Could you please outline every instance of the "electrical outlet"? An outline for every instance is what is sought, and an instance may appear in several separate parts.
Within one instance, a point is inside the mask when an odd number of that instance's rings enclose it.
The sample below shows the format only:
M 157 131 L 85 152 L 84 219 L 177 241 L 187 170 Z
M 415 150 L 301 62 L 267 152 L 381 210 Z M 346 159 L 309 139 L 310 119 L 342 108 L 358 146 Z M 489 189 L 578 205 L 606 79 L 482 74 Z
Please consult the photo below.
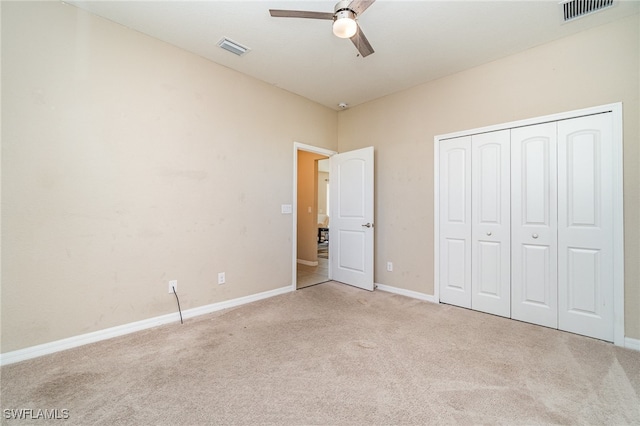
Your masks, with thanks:
M 177 293 L 177 280 L 170 280 L 169 283 L 168 289 L 168 293 L 174 293 L 174 288 Z
M 218 273 L 218 284 L 224 284 L 226 281 L 225 272 L 222 272 Z
M 391 262 L 387 262 L 387 271 L 392 272 L 393 270 L 393 263 Z

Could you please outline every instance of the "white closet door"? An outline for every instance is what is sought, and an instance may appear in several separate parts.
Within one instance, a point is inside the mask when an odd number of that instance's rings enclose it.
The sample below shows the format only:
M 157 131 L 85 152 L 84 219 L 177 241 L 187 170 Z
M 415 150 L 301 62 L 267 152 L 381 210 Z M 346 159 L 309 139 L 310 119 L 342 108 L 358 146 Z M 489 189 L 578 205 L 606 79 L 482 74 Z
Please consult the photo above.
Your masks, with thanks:
M 558 323 L 557 290 L 557 205 L 556 122 L 512 129 L 511 187 L 512 263 L 512 301 L 511 312 L 512 318 L 545 326 L 556 328 Z
M 613 342 L 613 151 L 613 133 L 612 114 L 608 113 L 566 120 L 558 122 L 558 207 L 559 329 Z
M 440 217 L 439 256 L 440 291 L 440 301 L 468 308 L 471 307 L 471 159 L 471 137 L 462 137 L 441 141 L 439 147 L 439 213 Z
M 472 309 L 506 317 L 510 316 L 510 154 L 510 130 L 504 130 L 495 132 L 473 135 L 471 143 L 472 149 L 472 250 L 471 258 L 472 270 Z

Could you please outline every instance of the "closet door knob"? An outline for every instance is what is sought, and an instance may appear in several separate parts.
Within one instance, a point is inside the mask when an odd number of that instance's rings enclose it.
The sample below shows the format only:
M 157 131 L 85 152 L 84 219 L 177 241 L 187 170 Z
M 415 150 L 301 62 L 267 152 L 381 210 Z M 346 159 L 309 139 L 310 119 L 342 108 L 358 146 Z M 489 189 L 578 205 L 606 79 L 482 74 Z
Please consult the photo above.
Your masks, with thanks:
M 536 233 L 532 234 L 532 237 L 535 239 L 539 238 L 538 237 L 538 235 L 539 234 Z

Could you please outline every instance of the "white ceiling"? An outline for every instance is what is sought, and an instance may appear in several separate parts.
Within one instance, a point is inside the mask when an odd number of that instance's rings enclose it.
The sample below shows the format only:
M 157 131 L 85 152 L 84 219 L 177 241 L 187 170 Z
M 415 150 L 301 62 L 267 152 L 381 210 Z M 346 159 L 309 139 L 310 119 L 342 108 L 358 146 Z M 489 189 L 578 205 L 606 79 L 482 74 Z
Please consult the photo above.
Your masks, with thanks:
M 334 109 L 342 102 L 353 106 L 528 49 L 535 46 L 640 12 L 640 0 L 618 1 L 612 8 L 563 24 L 561 7 L 557 0 L 513 1 L 440 1 L 426 0 L 420 1 L 378 0 L 358 18 L 361 27 L 376 52 L 366 58 L 358 57 L 352 42 L 332 36 L 331 21 L 321 20 L 270 17 L 269 8 L 333 12 L 334 0 L 247 1 L 186 1 L 182 0 L 98 1 L 70 0 L 73 5 L 181 48 Z M 218 47 L 217 43 L 224 36 L 250 48 L 251 52 L 239 57 Z

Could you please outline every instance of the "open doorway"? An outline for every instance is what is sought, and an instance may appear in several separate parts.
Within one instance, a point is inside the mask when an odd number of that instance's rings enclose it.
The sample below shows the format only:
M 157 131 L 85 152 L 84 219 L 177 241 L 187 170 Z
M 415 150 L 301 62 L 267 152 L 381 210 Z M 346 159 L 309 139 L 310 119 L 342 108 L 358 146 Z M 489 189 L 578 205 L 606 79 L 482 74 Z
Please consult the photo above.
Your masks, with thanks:
M 318 185 L 317 160 L 330 157 L 330 203 L 325 210 L 329 211 L 328 232 L 330 236 L 327 246 L 327 266 L 328 274 L 324 280 L 334 280 L 370 291 L 374 290 L 374 151 L 374 147 L 367 147 L 338 154 L 328 150 L 294 142 L 293 169 L 293 217 L 292 290 L 313 284 L 305 283 L 298 284 L 298 265 L 318 266 L 318 244 L 321 239 L 323 224 L 319 227 L 317 192 Z M 307 168 L 300 160 L 306 153 L 311 153 Z M 298 186 L 308 185 L 308 192 L 298 191 Z M 308 226 L 307 231 L 298 226 L 303 222 Z M 302 196 L 313 193 L 305 200 Z
M 296 288 L 303 288 L 329 281 L 329 226 L 330 218 L 328 214 L 329 210 L 328 194 L 329 176 L 329 160 L 326 155 L 302 150 L 297 150 L 297 192 L 296 196 L 297 204 L 297 223 L 296 232 L 297 236 L 296 257 Z

